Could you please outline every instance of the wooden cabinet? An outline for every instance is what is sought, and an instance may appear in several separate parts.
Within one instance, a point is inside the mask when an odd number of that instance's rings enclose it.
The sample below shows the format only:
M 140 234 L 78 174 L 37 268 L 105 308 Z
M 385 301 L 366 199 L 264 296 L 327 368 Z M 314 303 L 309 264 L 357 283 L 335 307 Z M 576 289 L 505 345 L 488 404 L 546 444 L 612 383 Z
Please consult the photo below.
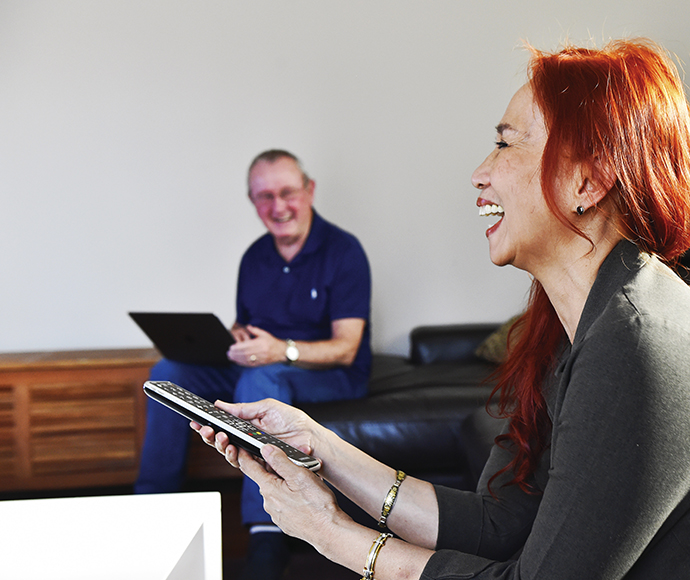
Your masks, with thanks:
M 160 357 L 154 349 L 111 350 L 0 354 L 0 491 L 44 489 L 77 488 L 105 485 L 125 485 L 133 483 L 137 475 L 140 451 L 145 429 L 145 396 L 141 388 L 151 367 Z

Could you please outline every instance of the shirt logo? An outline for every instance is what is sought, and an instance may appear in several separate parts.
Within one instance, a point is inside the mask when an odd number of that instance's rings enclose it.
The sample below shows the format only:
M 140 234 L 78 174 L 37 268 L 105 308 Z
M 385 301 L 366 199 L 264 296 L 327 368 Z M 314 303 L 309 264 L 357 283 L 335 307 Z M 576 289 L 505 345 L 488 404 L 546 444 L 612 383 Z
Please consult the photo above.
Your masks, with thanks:
M 316 289 L 314 288 L 312 288 L 311 292 L 311 296 L 312 300 L 316 300 L 318 296 L 318 293 Z

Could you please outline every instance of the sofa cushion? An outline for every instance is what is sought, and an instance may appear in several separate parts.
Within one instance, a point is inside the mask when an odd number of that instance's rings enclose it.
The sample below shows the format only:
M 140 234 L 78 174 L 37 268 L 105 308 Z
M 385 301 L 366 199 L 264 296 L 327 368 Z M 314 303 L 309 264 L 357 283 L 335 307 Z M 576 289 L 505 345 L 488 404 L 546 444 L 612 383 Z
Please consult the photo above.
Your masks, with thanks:
M 488 323 L 484 324 L 469 324 L 422 326 L 414 328 L 410 334 L 410 363 L 418 365 L 446 362 L 460 363 L 476 360 L 475 350 L 480 343 L 500 326 L 495 323 Z
M 411 473 L 431 472 L 442 473 L 446 472 L 459 473 L 469 470 L 465 439 L 462 430 L 462 423 L 476 408 L 484 406 L 492 390 L 490 386 L 433 386 L 381 393 L 364 399 L 302 405 L 303 409 L 316 420 L 335 432 L 341 437 L 386 464 Z
M 416 366 L 409 364 L 402 365 L 394 372 L 378 375 L 373 375 L 369 385 L 369 398 L 385 393 L 401 392 L 410 390 L 414 391 L 431 387 L 457 387 L 462 386 L 475 387 L 483 384 L 492 385 L 491 375 L 496 369 L 496 365 L 480 360 L 473 360 L 464 364 L 440 363 Z M 378 362 L 374 356 L 374 367 Z

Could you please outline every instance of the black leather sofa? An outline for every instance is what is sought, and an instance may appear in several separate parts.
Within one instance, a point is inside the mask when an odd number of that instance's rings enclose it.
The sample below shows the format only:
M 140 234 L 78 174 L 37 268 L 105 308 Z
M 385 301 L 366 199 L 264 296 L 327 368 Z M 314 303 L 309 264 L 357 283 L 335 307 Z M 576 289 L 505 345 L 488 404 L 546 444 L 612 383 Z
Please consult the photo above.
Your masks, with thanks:
M 358 400 L 303 405 L 304 410 L 316 420 L 332 429 L 345 439 L 390 466 L 426 480 L 462 489 L 474 489 L 494 439 L 504 423 L 490 416 L 484 409 L 494 385 L 488 378 L 496 368 L 495 364 L 479 358 L 475 353 L 477 347 L 500 326 L 496 324 L 465 324 L 417 327 L 410 333 L 410 354 L 408 358 L 390 355 L 374 355 L 369 396 Z

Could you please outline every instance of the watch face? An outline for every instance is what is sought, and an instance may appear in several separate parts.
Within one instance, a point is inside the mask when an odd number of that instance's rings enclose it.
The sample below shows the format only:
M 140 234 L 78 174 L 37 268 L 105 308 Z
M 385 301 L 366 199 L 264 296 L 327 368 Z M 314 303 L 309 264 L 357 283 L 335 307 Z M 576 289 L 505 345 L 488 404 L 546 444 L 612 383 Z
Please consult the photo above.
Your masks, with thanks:
M 286 357 L 289 361 L 294 362 L 298 359 L 299 355 L 299 352 L 297 348 L 294 344 L 294 343 L 287 346 L 286 351 Z

